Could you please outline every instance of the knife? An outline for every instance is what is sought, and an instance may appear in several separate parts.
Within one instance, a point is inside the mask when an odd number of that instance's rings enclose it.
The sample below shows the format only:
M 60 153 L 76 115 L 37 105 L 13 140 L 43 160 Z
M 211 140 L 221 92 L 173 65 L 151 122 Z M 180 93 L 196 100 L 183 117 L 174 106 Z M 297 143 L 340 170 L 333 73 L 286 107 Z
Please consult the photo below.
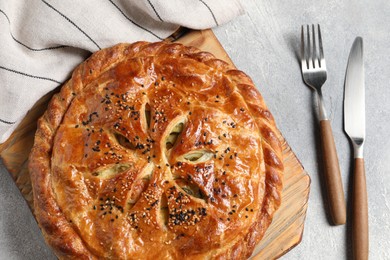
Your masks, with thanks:
M 349 57 L 345 82 L 344 105 L 344 127 L 353 144 L 354 152 L 353 194 L 352 245 L 353 255 L 354 259 L 368 259 L 368 250 L 369 246 L 368 237 L 368 210 L 365 171 L 363 155 L 363 147 L 365 139 L 365 98 L 364 75 L 363 48 L 363 38 L 357 37 L 353 43 Z

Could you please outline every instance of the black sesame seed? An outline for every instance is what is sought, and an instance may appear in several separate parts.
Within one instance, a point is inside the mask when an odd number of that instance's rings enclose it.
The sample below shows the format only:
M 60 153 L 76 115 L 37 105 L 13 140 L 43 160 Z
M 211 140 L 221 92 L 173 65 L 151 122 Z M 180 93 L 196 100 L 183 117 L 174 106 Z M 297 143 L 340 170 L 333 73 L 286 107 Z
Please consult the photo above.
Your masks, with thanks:
M 96 152 L 100 152 L 101 151 L 99 147 L 95 146 L 97 147 L 93 147 L 92 150 Z

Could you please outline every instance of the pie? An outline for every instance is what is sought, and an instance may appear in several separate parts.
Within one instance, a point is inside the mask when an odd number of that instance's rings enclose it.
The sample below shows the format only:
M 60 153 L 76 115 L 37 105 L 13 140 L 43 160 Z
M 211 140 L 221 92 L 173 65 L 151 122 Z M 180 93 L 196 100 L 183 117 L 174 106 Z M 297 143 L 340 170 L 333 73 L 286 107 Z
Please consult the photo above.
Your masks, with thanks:
M 275 123 L 261 96 L 247 75 L 209 53 L 179 44 L 161 42 L 155 43 L 138 42 L 131 44 L 120 44 L 97 52 L 76 68 L 71 78 L 52 99 L 46 111 L 39 121 L 33 148 L 28 162 L 33 188 L 35 215 L 46 240 L 60 259 L 244 259 L 249 257 L 264 234 L 281 202 L 283 172 L 282 151 Z

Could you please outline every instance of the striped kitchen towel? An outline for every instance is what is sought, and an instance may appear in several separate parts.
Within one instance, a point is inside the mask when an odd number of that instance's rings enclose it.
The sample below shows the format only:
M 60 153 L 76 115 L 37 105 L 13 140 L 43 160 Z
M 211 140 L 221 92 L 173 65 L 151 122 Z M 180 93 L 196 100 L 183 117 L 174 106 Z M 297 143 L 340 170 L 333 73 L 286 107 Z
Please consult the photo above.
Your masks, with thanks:
M 120 42 L 132 42 L 140 40 L 151 41 L 160 41 L 172 34 L 181 26 L 196 29 L 203 29 L 218 26 L 243 13 L 243 9 L 238 0 L 83 0 L 0 0 L 0 143 L 5 141 L 35 102 L 45 94 L 64 83 L 76 65 L 83 61 L 93 52 Z

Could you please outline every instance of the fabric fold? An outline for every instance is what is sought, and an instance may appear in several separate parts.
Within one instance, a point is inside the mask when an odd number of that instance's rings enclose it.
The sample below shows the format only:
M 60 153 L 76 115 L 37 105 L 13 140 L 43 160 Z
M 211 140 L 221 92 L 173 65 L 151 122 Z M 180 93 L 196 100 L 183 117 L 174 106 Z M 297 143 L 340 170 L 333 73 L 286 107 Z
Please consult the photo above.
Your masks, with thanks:
M 72 0 L 68 1 L 54 0 L 16 0 L 10 1 L 0 0 L 0 7 L 0 80 L 0 143 L 5 141 L 30 109 L 42 96 L 64 83 L 69 77 L 73 69 L 93 52 L 121 42 L 149 41 L 153 42 L 162 40 L 170 35 L 180 27 L 186 27 L 194 29 L 203 29 L 210 28 L 224 24 L 244 12 L 239 0 L 125 0 L 96 0 L 80 1 Z

